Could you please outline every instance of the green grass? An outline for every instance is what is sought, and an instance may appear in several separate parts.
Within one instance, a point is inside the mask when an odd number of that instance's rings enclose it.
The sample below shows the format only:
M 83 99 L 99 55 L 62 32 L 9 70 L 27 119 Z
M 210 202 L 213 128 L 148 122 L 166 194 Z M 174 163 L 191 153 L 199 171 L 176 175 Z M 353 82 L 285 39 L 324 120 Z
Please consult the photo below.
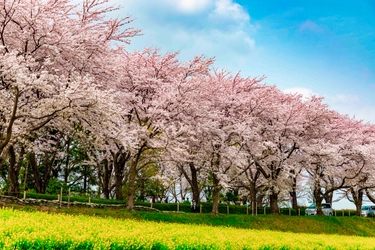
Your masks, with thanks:
M 171 223 L 190 224 L 218 226 L 226 226 L 238 228 L 265 230 L 270 230 L 284 232 L 303 233 L 324 234 L 354 235 L 358 236 L 375 237 L 375 218 L 366 218 L 353 216 L 349 217 L 290 216 L 284 215 L 260 215 L 256 216 L 248 215 L 228 215 L 224 214 L 216 216 L 210 214 L 182 213 L 176 213 L 138 212 L 130 212 L 124 209 L 94 208 L 67 208 L 55 209 L 51 208 L 50 212 L 57 213 L 61 213 L 75 215 L 85 215 L 103 217 L 109 217 L 119 219 L 132 219 Z M 36 208 L 28 206 L 24 207 L 18 207 L 14 208 L 29 211 L 36 210 Z
M 375 219 L 370 218 L 352 217 L 317 217 L 293 216 L 293 217 L 282 215 L 261 215 L 255 216 L 247 215 L 223 215 L 215 216 L 207 214 L 169 214 L 159 213 L 141 212 L 133 215 L 133 217 L 154 221 L 167 222 L 198 224 L 217 226 L 229 226 L 233 227 L 263 230 L 269 230 L 286 232 L 324 234 L 336 234 L 347 235 L 368 236 L 375 237 Z
M 126 203 L 126 201 L 122 200 L 106 199 L 96 198 L 91 198 L 90 200 L 92 203 L 103 204 L 120 204 L 125 205 Z M 57 200 L 57 195 L 48 194 L 28 193 L 27 194 L 27 198 L 39 199 L 50 200 Z M 71 196 L 70 198 L 70 202 L 77 202 L 88 203 L 90 198 L 86 197 Z M 64 195 L 62 197 L 63 202 L 64 201 L 68 201 L 68 196 Z

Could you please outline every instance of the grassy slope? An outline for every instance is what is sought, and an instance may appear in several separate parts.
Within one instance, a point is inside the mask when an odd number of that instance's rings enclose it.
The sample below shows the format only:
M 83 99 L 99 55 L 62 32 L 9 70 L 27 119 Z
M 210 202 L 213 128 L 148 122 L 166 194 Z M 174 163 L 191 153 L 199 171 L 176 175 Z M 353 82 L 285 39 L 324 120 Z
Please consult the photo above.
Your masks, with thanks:
M 21 250 L 38 249 L 127 249 L 151 249 L 155 250 L 178 249 L 257 249 L 261 250 L 272 249 L 286 250 L 291 249 L 301 250 L 306 249 L 336 250 L 347 249 L 375 249 L 375 242 L 373 237 L 359 237 L 353 236 L 293 233 L 264 230 L 249 230 L 230 227 L 217 227 L 201 225 L 189 225 L 185 224 L 145 221 L 139 221 L 132 219 L 125 220 L 83 215 L 85 216 L 65 215 L 61 214 L 23 211 L 14 211 L 10 209 L 0 209 L 0 249 L 17 249 Z
M 217 226 L 228 226 L 242 228 L 265 230 L 272 230 L 286 232 L 302 233 L 325 234 L 331 234 L 350 235 L 375 237 L 375 218 L 349 217 L 338 217 L 290 216 L 260 215 L 256 216 L 246 215 L 223 215 L 215 216 L 208 214 L 174 213 L 137 212 L 131 213 L 124 209 L 108 209 L 86 208 L 73 208 L 67 209 L 66 208 L 49 210 L 49 212 L 71 214 L 79 214 L 104 217 L 110 217 L 122 219 L 126 218 L 131 219 L 168 222 L 188 224 L 201 224 Z M 17 207 L 23 210 L 35 210 L 35 207 Z

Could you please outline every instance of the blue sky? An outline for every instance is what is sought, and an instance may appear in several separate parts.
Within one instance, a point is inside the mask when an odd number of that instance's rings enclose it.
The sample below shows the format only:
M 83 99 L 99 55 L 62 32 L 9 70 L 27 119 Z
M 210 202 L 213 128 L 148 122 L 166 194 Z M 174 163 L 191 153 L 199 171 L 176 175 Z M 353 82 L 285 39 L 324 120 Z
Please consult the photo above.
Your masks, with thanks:
M 123 7 L 120 15 L 130 14 L 135 20 L 132 26 L 142 29 L 143 36 L 133 38 L 129 50 L 139 50 L 150 46 L 159 47 L 164 52 L 181 50 L 180 58 L 185 61 L 203 53 L 208 57 L 216 57 L 215 67 L 224 68 L 234 73 L 241 71 L 241 75 L 253 77 L 267 75 L 265 82 L 287 92 L 297 91 L 306 95 L 315 94 L 323 96 L 332 109 L 368 122 L 375 123 L 375 99 L 373 95 L 375 88 L 375 2 L 363 0 L 357 1 L 277 1 L 191 0 L 117 0 Z

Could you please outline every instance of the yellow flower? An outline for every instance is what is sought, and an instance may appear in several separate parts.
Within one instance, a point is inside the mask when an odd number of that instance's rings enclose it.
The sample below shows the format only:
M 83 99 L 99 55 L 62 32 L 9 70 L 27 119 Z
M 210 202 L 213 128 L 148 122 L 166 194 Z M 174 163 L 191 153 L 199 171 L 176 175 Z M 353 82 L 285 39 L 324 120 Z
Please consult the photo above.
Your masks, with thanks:
M 215 227 L 199 225 L 192 225 L 116 219 L 85 216 L 76 216 L 35 212 L 15 211 L 8 209 L 0 209 L 0 249 L 12 249 L 16 247 L 20 249 L 26 249 L 33 244 L 40 244 L 37 246 L 47 248 L 55 248 L 64 244 L 74 248 L 81 244 L 89 248 L 98 249 L 109 249 L 111 245 L 123 246 L 125 248 L 134 247 L 146 249 L 150 249 L 154 246 L 164 246 L 170 249 L 181 247 L 193 249 L 205 248 L 216 249 L 257 249 L 261 248 L 280 249 L 375 249 L 375 239 L 368 237 L 357 237 L 353 236 L 301 234 L 259 230 L 237 229 L 229 227 Z

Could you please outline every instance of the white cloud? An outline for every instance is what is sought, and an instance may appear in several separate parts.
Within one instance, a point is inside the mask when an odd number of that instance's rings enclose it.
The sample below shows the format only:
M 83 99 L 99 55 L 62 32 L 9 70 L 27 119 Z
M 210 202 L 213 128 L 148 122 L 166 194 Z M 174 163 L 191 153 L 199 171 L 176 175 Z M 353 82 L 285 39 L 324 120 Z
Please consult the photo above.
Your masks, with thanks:
M 157 4 L 153 0 L 151 4 L 145 0 L 128 0 L 134 2 L 127 5 L 126 11 L 131 13 L 138 19 L 133 23 L 138 28 L 142 28 L 143 36 L 133 38 L 131 43 L 127 48 L 131 50 L 152 46 L 160 48 L 162 52 L 180 50 L 179 58 L 182 60 L 190 60 L 196 55 L 204 55 L 208 57 L 216 57 L 215 67 L 224 68 L 230 71 L 235 72 L 242 70 L 246 73 L 246 69 L 253 68 L 252 64 L 256 50 L 256 42 L 251 34 L 255 32 L 255 28 L 249 23 L 240 23 L 233 19 L 217 19 L 210 16 L 215 10 L 223 11 L 219 4 L 214 4 L 223 0 L 204 0 L 201 7 L 193 4 L 194 2 L 199 4 L 198 1 L 187 1 L 190 3 L 183 3 L 183 1 L 162 0 Z M 229 11 L 241 13 L 242 7 L 228 0 L 226 3 L 229 7 Z M 244 20 L 249 20 L 248 14 L 244 13 L 248 16 Z M 200 12 L 186 12 L 189 11 L 202 11 Z
M 342 114 L 346 114 L 359 120 L 363 120 L 366 122 L 370 122 L 375 123 L 375 114 L 374 110 L 372 106 L 361 103 L 358 96 L 353 95 L 349 95 L 339 94 L 334 96 L 324 96 L 323 102 L 328 104 L 330 108 L 337 111 Z M 308 98 L 314 95 L 319 95 L 315 93 L 310 89 L 301 87 L 295 87 L 293 88 L 289 88 L 284 90 L 283 92 L 293 94 L 297 93 L 302 95 L 304 98 Z
M 358 120 L 363 120 L 364 122 L 368 122 L 375 123 L 375 116 L 374 107 L 372 106 L 357 102 L 352 103 L 351 102 L 349 106 L 347 103 L 329 103 L 328 101 L 329 107 L 337 111 L 342 114 L 346 114 Z
M 189 14 L 202 12 L 203 11 L 210 7 L 213 3 L 213 0 L 165 0 L 165 2 L 171 6 L 172 6 L 178 10 L 178 11 Z
M 217 0 L 215 3 L 215 9 L 211 12 L 210 16 L 211 18 L 220 19 L 232 20 L 243 23 L 248 22 L 249 22 L 250 18 L 250 17 L 247 11 L 240 5 L 236 3 L 231 0 Z
M 335 96 L 334 95 L 331 99 L 334 101 L 343 102 L 355 102 L 359 101 L 359 100 L 358 96 L 350 95 L 339 94 Z
M 181 29 L 174 34 L 172 38 L 176 43 L 180 45 L 181 54 L 194 55 L 204 54 L 208 56 L 217 56 L 217 59 L 221 59 L 226 62 L 237 63 L 240 57 L 246 56 L 254 50 L 255 46 L 255 40 L 248 36 L 248 34 L 240 30 L 231 32 L 228 32 L 215 29 L 209 30 L 204 30 L 193 34 L 185 30 Z
M 289 94 L 293 94 L 297 93 L 302 95 L 304 99 L 305 98 L 309 98 L 314 95 L 318 95 L 314 93 L 311 89 L 299 87 L 295 87 L 293 88 L 289 88 L 284 90 L 283 92 Z
M 323 31 L 322 27 L 321 27 L 316 23 L 310 20 L 306 20 L 306 21 L 301 24 L 300 23 L 299 30 L 302 31 L 308 31 L 317 32 L 321 32 Z

